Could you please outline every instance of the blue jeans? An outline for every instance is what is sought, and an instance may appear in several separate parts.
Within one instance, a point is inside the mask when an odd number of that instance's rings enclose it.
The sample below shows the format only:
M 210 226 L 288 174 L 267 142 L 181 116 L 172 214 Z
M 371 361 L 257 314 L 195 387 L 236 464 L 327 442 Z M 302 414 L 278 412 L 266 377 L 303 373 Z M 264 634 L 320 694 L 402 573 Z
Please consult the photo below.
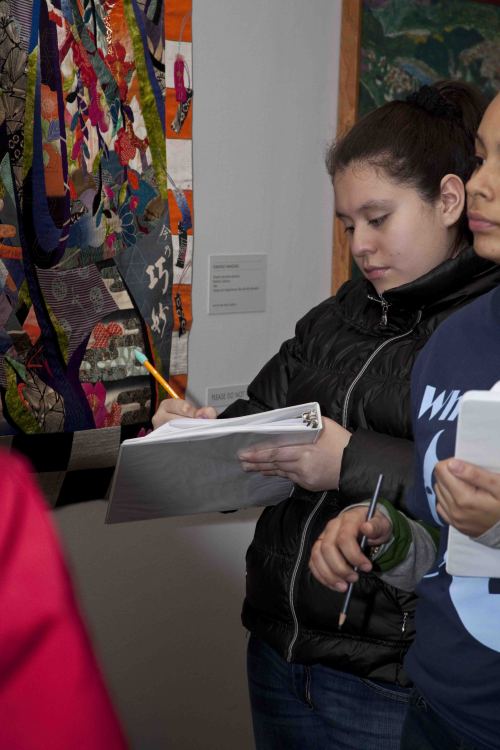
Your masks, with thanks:
M 474 745 L 457 735 L 453 728 L 432 709 L 415 689 L 411 695 L 407 715 L 404 723 L 401 744 L 401 750 L 480 750 Z
M 399 750 L 400 736 L 411 690 L 390 684 L 363 679 L 318 664 L 307 666 L 287 662 L 273 649 L 264 642 L 251 635 L 248 646 L 247 668 L 256 750 Z

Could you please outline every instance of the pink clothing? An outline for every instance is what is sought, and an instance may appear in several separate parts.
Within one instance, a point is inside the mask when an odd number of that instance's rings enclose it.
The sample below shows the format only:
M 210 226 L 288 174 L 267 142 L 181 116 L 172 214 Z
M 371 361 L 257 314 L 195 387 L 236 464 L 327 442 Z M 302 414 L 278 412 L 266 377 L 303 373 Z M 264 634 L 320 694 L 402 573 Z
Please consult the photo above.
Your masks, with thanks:
M 34 482 L 24 461 L 12 454 L 0 453 L 0 748 L 14 750 L 125 750 L 127 745 L 107 692 L 79 611 L 67 569 L 50 516 L 50 512 Z

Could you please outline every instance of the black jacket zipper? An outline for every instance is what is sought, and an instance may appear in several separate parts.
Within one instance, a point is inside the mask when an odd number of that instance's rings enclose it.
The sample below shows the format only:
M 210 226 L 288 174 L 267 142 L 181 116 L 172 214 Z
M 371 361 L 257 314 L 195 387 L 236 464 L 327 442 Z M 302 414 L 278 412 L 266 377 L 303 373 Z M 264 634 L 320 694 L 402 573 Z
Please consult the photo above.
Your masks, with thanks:
M 380 304 L 382 309 L 381 316 L 381 325 L 385 327 L 388 321 L 388 310 L 390 305 L 383 296 L 383 294 L 379 294 L 377 298 L 371 295 L 367 295 L 369 299 L 376 302 Z
M 290 581 L 290 586 L 288 599 L 294 624 L 294 632 L 287 651 L 287 661 L 291 663 L 293 655 L 293 649 L 298 638 L 300 626 L 295 608 L 294 600 L 295 586 L 298 573 L 302 563 L 305 545 L 309 529 L 314 518 L 324 501 L 328 491 L 324 491 L 317 502 L 307 519 L 302 532 L 297 556 Z M 378 353 L 390 343 L 400 339 L 412 333 L 420 321 L 422 316 L 422 312 L 420 309 L 416 320 L 412 327 L 404 333 L 386 340 L 379 345 L 372 353 L 349 386 L 344 401 L 342 413 L 342 426 L 347 430 L 347 418 L 349 402 L 352 392 L 357 383 Z

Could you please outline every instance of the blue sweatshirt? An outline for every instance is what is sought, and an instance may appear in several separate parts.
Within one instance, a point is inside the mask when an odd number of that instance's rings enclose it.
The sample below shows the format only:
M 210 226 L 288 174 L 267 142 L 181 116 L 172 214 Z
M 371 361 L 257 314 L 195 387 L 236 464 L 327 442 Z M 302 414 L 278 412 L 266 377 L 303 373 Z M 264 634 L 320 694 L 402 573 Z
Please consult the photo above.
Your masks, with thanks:
M 441 529 L 437 560 L 416 588 L 419 598 L 416 617 L 416 639 L 407 656 L 406 667 L 409 675 L 430 706 L 461 734 L 481 750 L 498 750 L 500 746 L 500 568 L 496 579 L 455 577 L 446 574 L 444 560 L 448 529 L 435 511 L 436 500 L 433 488 L 433 470 L 437 461 L 453 456 L 459 399 L 466 390 L 489 389 L 500 379 L 500 288 L 496 288 L 448 318 L 438 329 L 423 349 L 415 365 L 412 382 L 412 405 L 417 456 L 415 485 L 407 503 L 414 516 Z

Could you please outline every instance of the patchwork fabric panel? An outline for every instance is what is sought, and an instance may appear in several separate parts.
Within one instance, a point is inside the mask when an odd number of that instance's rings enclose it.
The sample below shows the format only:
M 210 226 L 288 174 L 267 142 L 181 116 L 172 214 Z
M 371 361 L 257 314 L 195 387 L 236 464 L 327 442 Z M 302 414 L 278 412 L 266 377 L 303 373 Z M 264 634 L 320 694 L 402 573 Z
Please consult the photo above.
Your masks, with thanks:
M 190 322 L 190 271 L 192 248 L 192 203 L 190 123 L 192 94 L 190 45 L 191 9 L 186 0 L 164 4 L 158 0 L 0 0 L 0 313 L 0 443 L 26 454 L 39 474 L 42 487 L 53 504 L 105 497 L 121 440 L 148 431 L 152 414 L 165 393 L 133 356 L 139 348 L 167 379 L 175 377 L 181 394 L 186 381 L 187 356 L 171 343 L 187 338 Z M 174 126 L 168 124 L 172 106 L 167 87 L 165 36 L 171 12 L 178 48 L 170 73 L 175 100 Z M 182 144 L 167 156 L 168 143 Z M 174 83 L 174 63 L 178 72 L 178 95 Z

